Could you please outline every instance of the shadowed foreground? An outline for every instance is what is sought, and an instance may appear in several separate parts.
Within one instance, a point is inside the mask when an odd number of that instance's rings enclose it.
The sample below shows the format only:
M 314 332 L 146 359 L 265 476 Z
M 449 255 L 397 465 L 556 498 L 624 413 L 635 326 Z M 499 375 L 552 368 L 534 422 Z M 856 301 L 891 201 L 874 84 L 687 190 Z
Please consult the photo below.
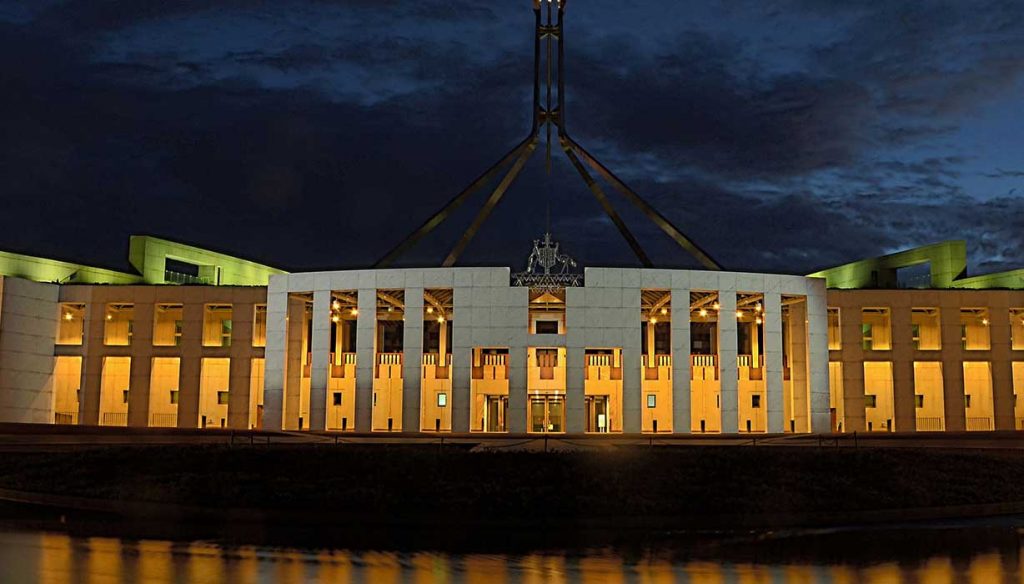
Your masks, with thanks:
M 381 523 L 460 523 L 524 525 L 548 522 L 588 525 L 626 525 L 670 528 L 804 525 L 1015 513 L 1024 497 L 1024 452 L 1004 450 L 744 448 L 633 448 L 591 452 L 469 452 L 463 449 L 414 446 L 254 446 L 110 446 L 51 453 L 7 453 L 0 461 L 0 489 L 27 494 L 70 496 L 57 506 L 115 512 L 127 515 L 195 514 L 255 519 L 280 518 L 309 522 L 342 520 Z

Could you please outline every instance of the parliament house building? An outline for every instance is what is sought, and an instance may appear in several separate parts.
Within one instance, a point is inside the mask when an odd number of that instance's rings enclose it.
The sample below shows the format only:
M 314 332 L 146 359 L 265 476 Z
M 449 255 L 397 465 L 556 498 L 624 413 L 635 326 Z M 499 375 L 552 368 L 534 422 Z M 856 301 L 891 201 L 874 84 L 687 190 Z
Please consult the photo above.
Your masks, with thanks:
M 363 433 L 550 434 L 685 434 L 986 431 L 1024 429 L 1024 302 L 1024 270 L 967 277 L 965 243 L 952 241 L 844 265 L 806 276 L 645 268 L 577 268 L 549 236 L 535 242 L 527 270 L 518 273 L 504 267 L 396 268 L 294 273 L 147 235 L 130 238 L 129 271 L 116 271 L 0 251 L 0 422 L 145 427 L 257 429 Z

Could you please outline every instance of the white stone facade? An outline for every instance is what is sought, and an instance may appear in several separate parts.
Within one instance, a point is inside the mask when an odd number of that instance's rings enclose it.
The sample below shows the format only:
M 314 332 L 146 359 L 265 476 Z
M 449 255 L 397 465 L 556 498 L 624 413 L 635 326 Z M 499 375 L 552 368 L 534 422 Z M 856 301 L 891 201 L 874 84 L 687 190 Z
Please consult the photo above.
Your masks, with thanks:
M 271 276 L 269 286 L 263 428 L 282 428 L 286 381 L 286 351 L 295 338 L 288 335 L 289 299 L 294 293 L 313 296 L 309 429 L 324 430 L 329 356 L 330 300 L 333 290 L 358 292 L 356 400 L 355 431 L 369 431 L 371 413 L 377 290 L 404 290 L 408 314 L 420 313 L 424 289 L 449 289 L 453 290 L 452 391 L 452 432 L 469 432 L 471 355 L 473 347 L 508 347 L 509 404 L 508 433 L 527 431 L 527 351 L 529 347 L 566 348 L 565 430 L 570 433 L 584 432 L 584 351 L 588 348 L 616 348 L 622 350 L 622 432 L 641 432 L 641 294 L 643 290 L 670 290 L 673 299 L 686 299 L 678 314 L 690 315 L 690 291 L 719 292 L 721 315 L 735 313 L 737 293 L 763 295 L 764 315 L 763 341 L 768 433 L 788 430 L 783 414 L 783 340 L 781 308 L 783 296 L 805 297 L 807 395 L 810 427 L 798 431 L 827 432 L 830 427 L 826 293 L 824 280 L 798 276 L 685 270 L 586 268 L 583 287 L 566 289 L 565 335 L 529 333 L 529 288 L 511 287 L 509 268 L 433 268 L 335 271 Z M 672 415 L 676 434 L 690 432 L 690 319 L 681 317 L 671 319 L 671 352 L 682 357 L 673 359 Z M 733 318 L 721 318 L 718 328 L 721 370 L 721 432 L 730 433 L 740 431 L 736 367 L 737 328 Z M 405 377 L 403 408 L 403 431 L 419 431 L 419 392 L 422 321 L 408 318 L 404 331 Z
M 54 338 L 58 317 L 56 308 L 59 290 L 57 285 L 32 282 L 24 279 L 0 277 L 0 378 L 0 421 L 12 421 L 30 423 L 50 423 L 53 404 Z

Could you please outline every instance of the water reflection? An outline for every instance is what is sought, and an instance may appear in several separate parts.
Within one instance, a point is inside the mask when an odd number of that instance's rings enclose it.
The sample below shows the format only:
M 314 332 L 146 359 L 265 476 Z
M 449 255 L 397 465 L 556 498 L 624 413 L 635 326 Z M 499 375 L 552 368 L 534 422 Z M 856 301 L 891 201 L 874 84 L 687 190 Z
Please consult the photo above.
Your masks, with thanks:
M 654 551 L 622 554 L 609 550 L 563 553 L 535 553 L 519 555 L 289 549 L 268 547 L 222 545 L 206 542 L 179 543 L 164 541 L 70 536 L 66 534 L 22 531 L 0 531 L 0 582 L 80 583 L 99 584 L 135 582 L 158 583 L 240 583 L 371 582 L 380 584 L 454 582 L 471 584 L 538 583 L 625 583 L 658 584 L 676 582 L 699 584 L 847 583 L 982 584 L 1022 581 L 1021 546 L 1015 531 L 993 549 L 981 550 L 968 546 L 966 555 L 955 549 L 893 560 L 843 559 L 843 549 L 837 547 L 826 554 L 799 562 L 771 563 L 772 551 L 767 551 L 760 560 L 710 559 L 681 559 L 677 554 Z

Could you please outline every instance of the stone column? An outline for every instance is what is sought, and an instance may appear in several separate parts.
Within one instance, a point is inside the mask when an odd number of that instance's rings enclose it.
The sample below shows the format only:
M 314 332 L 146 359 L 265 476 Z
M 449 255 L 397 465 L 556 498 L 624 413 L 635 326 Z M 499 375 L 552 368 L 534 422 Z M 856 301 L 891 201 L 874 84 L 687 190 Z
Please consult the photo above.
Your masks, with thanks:
M 511 433 L 525 433 L 527 429 L 527 346 L 520 344 L 514 344 L 509 347 L 507 364 L 509 373 L 509 407 L 506 422 L 507 429 Z
M 672 392 L 672 429 L 675 434 L 691 433 L 691 393 L 690 382 L 691 374 L 690 353 L 691 349 L 690 330 L 690 289 L 673 287 L 671 291 L 671 316 Z
M 303 343 L 303 338 L 305 334 L 305 299 L 289 295 L 287 303 L 287 315 L 286 355 L 283 428 L 289 430 L 298 430 L 301 414 L 301 383 L 304 373 L 305 357 Z
M 403 398 L 402 429 L 403 433 L 417 432 L 421 430 L 422 385 L 423 377 L 422 373 L 424 316 L 424 291 L 422 287 L 405 288 L 404 297 L 403 356 Z M 446 332 L 443 326 L 440 332 L 442 341 L 439 359 L 444 359 L 444 337 Z
M 842 431 L 847 432 L 862 431 L 866 430 L 866 422 L 864 398 L 864 358 L 861 307 L 852 299 L 840 306 L 840 325 L 842 353 L 843 396 L 844 402 L 844 417 Z
M 453 356 L 452 373 L 452 394 L 449 406 L 452 410 L 452 431 L 458 433 L 470 432 L 471 390 L 473 331 L 480 325 L 473 317 L 478 313 L 475 295 L 477 289 L 456 277 L 456 284 L 453 289 L 453 313 L 458 322 L 453 331 L 451 352 Z M 479 328 L 487 329 L 486 325 Z M 484 311 L 490 310 L 485 306 Z
M 945 431 L 964 431 L 966 427 L 966 419 L 963 371 L 963 350 L 960 317 L 960 293 L 941 295 L 940 320 L 942 339 L 942 366 Z
M 566 288 L 566 319 L 565 323 L 566 353 L 566 397 L 565 408 L 567 433 L 583 433 L 585 429 L 585 341 L 588 325 L 585 315 L 586 298 L 588 291 L 585 287 L 581 288 Z M 599 294 L 599 290 L 590 294 Z
M 807 331 L 806 342 L 808 363 L 807 370 L 807 393 L 809 401 L 810 425 L 805 431 L 814 432 L 831 432 L 829 373 L 828 325 L 825 280 L 820 280 L 813 283 L 807 297 L 806 310 L 806 327 Z M 863 384 L 861 384 L 861 394 L 863 397 Z
M 738 389 L 737 344 L 736 295 L 735 290 L 719 290 L 719 312 L 718 316 L 719 338 L 719 348 L 718 355 L 720 376 L 721 402 L 721 423 L 722 433 L 729 434 L 738 432 Z
M 309 429 L 316 431 L 326 431 L 326 408 L 331 329 L 330 308 L 332 299 L 331 290 L 315 290 L 313 294 L 312 335 L 310 346 L 310 350 L 312 354 L 310 380 L 310 388 Z
M 153 347 L 154 295 L 151 289 L 141 293 L 141 288 L 133 292 L 134 299 L 133 329 L 131 343 L 131 356 L 127 426 L 132 427 L 149 427 L 149 405 Z
M 781 296 L 778 292 L 765 292 L 762 303 L 763 337 L 764 346 L 766 403 L 767 410 L 767 432 L 772 433 L 781 433 L 786 429 L 783 411 L 783 397 L 782 368 L 783 362 Z
M 566 347 L 565 365 L 566 369 L 566 432 L 571 433 L 584 433 L 586 428 L 585 419 L 586 415 L 585 408 L 585 372 L 586 362 L 585 347 Z M 617 427 L 614 431 L 621 431 L 622 427 Z
M 179 428 L 197 428 L 199 423 L 200 389 L 204 308 L 204 303 L 191 301 L 183 303 L 183 319 L 181 343 L 181 365 L 179 377 L 179 397 L 177 423 Z
M 630 287 L 622 287 L 622 307 L 619 311 L 619 329 L 621 334 L 623 386 L 622 394 L 623 422 L 623 432 L 640 434 L 642 427 L 642 329 L 640 325 L 641 311 L 641 289 L 635 285 L 639 278 L 630 282 Z
M 914 351 L 912 329 L 912 307 L 909 303 L 909 294 L 893 294 L 890 301 L 892 336 L 893 389 L 894 409 L 894 431 L 916 431 L 916 414 L 914 368 Z
M 790 305 L 789 332 L 789 342 L 791 393 L 789 406 L 790 412 L 790 419 L 784 419 L 785 429 L 797 432 L 808 432 L 810 424 L 809 373 L 808 334 L 808 308 L 806 299 L 804 302 L 797 302 Z
M 376 353 L 376 288 L 359 288 L 357 302 L 358 306 L 356 342 L 356 382 L 355 427 L 357 432 L 370 432 L 372 427 L 373 393 Z
M 230 350 L 230 356 L 228 398 L 229 399 L 227 425 L 234 429 L 249 429 L 249 419 L 252 360 L 254 355 L 253 346 L 254 303 L 250 301 L 232 303 L 232 340 Z
M 89 302 L 87 306 L 85 316 L 84 329 L 82 379 L 79 418 L 79 425 L 99 425 L 100 398 L 104 347 L 105 303 L 99 302 Z
M 287 290 L 288 276 L 271 276 L 268 288 L 267 325 L 264 373 L 264 406 L 262 420 L 262 428 L 268 430 L 280 430 L 282 426 L 284 406 L 287 332 L 288 295 Z
M 1001 292 L 990 292 L 986 297 L 990 299 L 989 306 L 993 398 L 994 424 L 995 430 L 1015 430 L 1015 400 L 1012 375 L 1011 333 L 1009 311 L 1009 293 Z

